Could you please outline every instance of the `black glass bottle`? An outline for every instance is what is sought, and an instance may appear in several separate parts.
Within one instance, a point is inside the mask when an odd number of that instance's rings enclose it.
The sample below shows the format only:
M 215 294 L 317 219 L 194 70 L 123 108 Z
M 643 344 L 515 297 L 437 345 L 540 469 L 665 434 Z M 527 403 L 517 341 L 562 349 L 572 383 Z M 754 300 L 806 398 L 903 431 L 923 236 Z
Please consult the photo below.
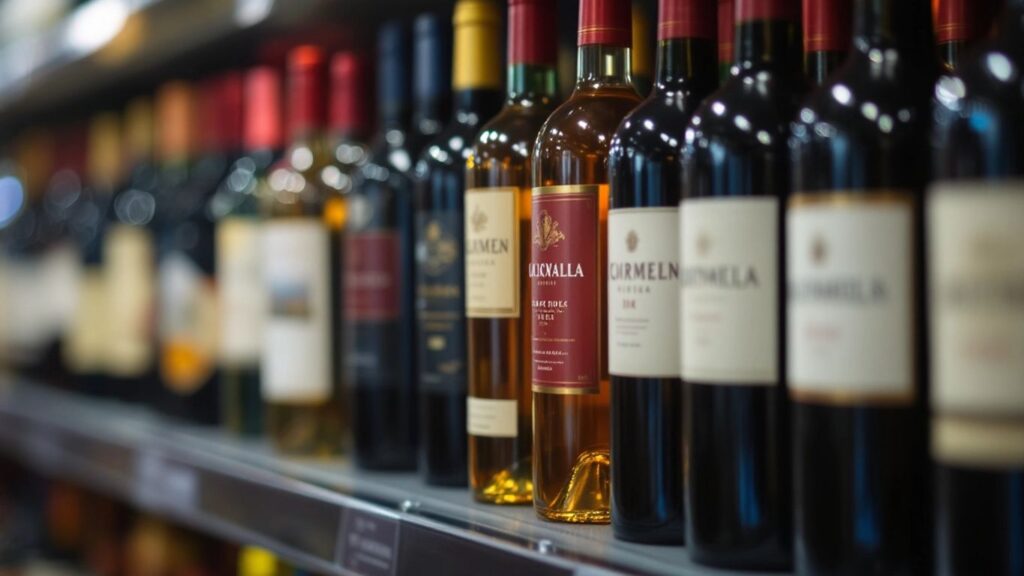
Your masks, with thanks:
M 803 0 L 803 21 L 805 73 L 808 80 L 813 86 L 820 86 L 844 62 L 850 43 L 850 20 L 852 13 L 851 0 Z
M 683 198 L 680 209 L 682 310 L 682 370 L 685 398 L 684 430 L 687 545 L 697 562 L 734 567 L 785 568 L 790 562 L 789 427 L 784 383 L 781 199 L 790 186 L 786 137 L 802 79 L 798 2 L 771 0 L 736 2 L 736 53 L 731 77 L 701 105 L 686 131 L 683 155 Z
M 384 24 L 379 33 L 377 91 L 379 125 L 368 162 L 355 174 L 353 190 L 349 198 L 349 215 L 345 234 L 354 251 L 361 245 L 372 249 L 364 263 L 350 257 L 346 263 L 372 275 L 378 280 L 364 287 L 375 289 L 376 297 L 366 299 L 362 317 L 349 311 L 345 338 L 348 381 L 352 389 L 352 418 L 355 459 L 360 467 L 373 470 L 410 470 L 416 468 L 418 423 L 416 381 L 417 375 L 415 330 L 414 235 L 414 202 L 411 178 L 406 174 L 410 156 L 408 63 L 409 59 L 407 30 L 398 22 Z M 346 282 L 352 282 L 351 272 L 346 271 Z M 347 298 L 346 305 L 352 306 L 354 298 Z
M 412 68 L 412 90 L 413 104 L 411 124 L 404 145 L 396 146 L 390 159 L 391 163 L 404 172 L 412 173 L 423 149 L 444 129 L 451 115 L 452 97 L 451 75 L 452 57 L 452 29 L 450 23 L 438 14 L 425 13 L 418 16 L 413 23 Z
M 445 129 L 427 145 L 416 166 L 417 311 L 421 436 L 421 465 L 428 484 L 465 486 L 467 479 L 466 399 L 467 389 L 466 325 L 464 308 L 463 211 L 465 163 L 478 129 L 498 111 L 501 105 L 499 43 L 501 20 L 497 8 L 490 0 L 460 0 L 456 6 L 453 20 L 455 31 L 454 69 L 452 81 L 454 96 L 452 117 Z
M 609 369 L 611 377 L 611 401 L 612 525 L 617 538 L 652 543 L 681 543 L 683 539 L 682 441 L 683 391 L 678 372 L 679 335 L 678 320 L 678 207 L 681 189 L 680 154 L 682 143 L 677 128 L 686 124 L 701 101 L 717 86 L 715 30 L 715 3 L 710 0 L 660 0 L 656 75 L 652 94 L 624 120 L 612 141 L 609 156 L 610 209 L 609 216 Z M 659 273 L 636 273 L 652 262 Z
M 793 189 L 787 212 L 788 341 L 788 382 L 793 415 L 795 563 L 799 573 L 846 574 L 925 574 L 928 484 L 925 474 L 925 366 L 923 360 L 923 309 L 920 198 L 928 176 L 928 97 L 937 67 L 931 41 L 931 22 L 927 0 L 855 0 L 854 43 L 846 63 L 802 106 L 792 130 Z
M 935 477 L 935 573 L 947 575 L 991 574 L 1024 575 L 1024 398 L 1020 394 L 1024 341 L 1019 330 L 1024 312 L 1020 298 L 1024 268 L 1019 257 L 1024 209 L 1024 121 L 1024 104 L 1019 81 L 1024 69 L 1024 1 L 1011 0 L 999 22 L 997 37 L 963 59 L 957 76 L 941 78 L 936 88 L 933 177 L 928 199 L 928 252 L 931 340 L 931 447 Z

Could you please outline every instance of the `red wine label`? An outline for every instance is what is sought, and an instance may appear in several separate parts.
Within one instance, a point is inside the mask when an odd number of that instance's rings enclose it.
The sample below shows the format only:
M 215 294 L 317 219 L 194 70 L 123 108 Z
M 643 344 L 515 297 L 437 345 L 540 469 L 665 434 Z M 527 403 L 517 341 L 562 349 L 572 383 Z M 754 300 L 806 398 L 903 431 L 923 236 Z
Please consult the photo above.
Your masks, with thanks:
M 608 213 L 608 319 L 609 373 L 618 376 L 653 378 L 679 378 L 679 326 L 678 322 L 679 296 L 679 216 L 677 207 L 616 208 Z
M 399 237 L 395 231 L 358 231 L 347 233 L 344 240 L 344 292 L 343 297 L 346 320 L 357 322 L 395 320 L 399 313 Z
M 578 45 L 602 45 L 626 47 L 630 47 L 632 42 L 631 15 L 631 0 L 581 0 L 578 36 Z
M 599 203 L 600 185 L 569 185 L 533 188 L 532 257 L 529 267 L 532 307 L 532 387 L 535 392 L 571 394 L 595 393 L 599 391 L 601 326 L 600 321 L 600 280 L 603 274 L 599 262 Z
M 850 21 L 851 9 L 850 0 L 803 0 L 803 14 L 804 48 L 806 52 L 837 51 L 844 51 L 849 48 L 850 40 Z
M 735 18 L 737 23 L 759 20 L 784 20 L 795 21 L 799 19 L 800 9 L 800 0 L 735 0 L 736 9 Z
M 715 14 L 716 8 L 714 0 L 659 0 L 658 40 L 662 40 L 678 38 L 694 38 L 715 39 Z
M 997 183 L 974 181 L 936 183 L 931 189 L 928 206 L 928 241 L 931 331 L 932 403 L 934 419 L 934 449 L 937 459 L 949 463 L 985 467 L 1024 466 L 1024 352 L 1024 232 L 1024 181 Z
M 466 315 L 471 318 L 520 317 L 520 273 L 519 188 L 513 187 L 469 188 L 465 195 L 465 255 L 466 277 Z
M 869 193 L 796 194 L 791 198 L 787 221 L 788 316 L 788 362 L 790 393 L 797 401 L 830 404 L 866 405 L 871 404 L 907 405 L 915 398 L 915 346 L 914 225 L 911 196 L 905 191 L 880 191 Z
M 701 198 L 683 200 L 680 207 L 681 307 L 681 356 L 682 378 L 688 382 L 725 385 L 777 385 L 779 381 L 780 266 L 779 259 L 779 201 L 772 197 L 748 197 L 735 199 Z
M 294 403 L 321 402 L 330 396 L 332 387 L 330 318 L 332 313 L 330 298 L 330 248 L 329 231 L 320 218 L 273 219 L 266 222 L 262 233 L 263 247 L 262 273 L 269 300 L 263 335 L 263 353 L 261 357 L 261 388 L 264 399 L 271 402 Z

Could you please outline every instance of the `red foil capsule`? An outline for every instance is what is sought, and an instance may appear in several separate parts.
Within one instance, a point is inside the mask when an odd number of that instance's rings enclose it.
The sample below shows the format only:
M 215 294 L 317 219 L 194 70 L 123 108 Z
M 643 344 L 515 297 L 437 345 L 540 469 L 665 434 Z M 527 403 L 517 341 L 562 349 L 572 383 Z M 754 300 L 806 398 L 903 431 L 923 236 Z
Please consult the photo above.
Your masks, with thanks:
M 728 63 L 733 61 L 733 46 L 735 31 L 735 7 L 734 0 L 719 0 L 718 5 L 717 23 L 718 33 L 718 58 L 720 63 Z
M 934 8 L 936 42 L 940 44 L 973 40 L 983 36 L 987 33 L 997 12 L 1001 3 L 993 0 L 936 0 Z
M 554 66 L 557 61 L 557 24 L 556 4 L 555 0 L 509 0 L 508 29 L 508 57 L 510 65 L 523 64 Z
M 268 66 L 252 68 L 245 76 L 245 97 L 244 146 L 247 151 L 277 149 L 281 147 L 283 143 L 281 115 L 282 111 L 281 96 L 281 77 L 277 70 Z
M 850 0 L 803 0 L 803 16 L 804 48 L 805 52 L 846 51 L 849 47 L 851 36 L 850 24 L 852 12 Z
M 341 52 L 334 55 L 331 62 L 331 87 L 330 130 L 337 134 L 363 134 L 368 126 L 368 120 L 363 95 L 367 87 L 362 59 L 353 52 Z
M 243 108 L 243 77 L 241 73 L 236 71 L 230 71 L 221 76 L 221 96 L 220 100 L 223 144 L 224 148 L 229 151 L 238 151 L 242 148 L 244 119 Z
M 799 17 L 800 0 L 735 0 L 736 7 L 735 18 L 737 23 L 759 20 L 782 20 L 797 21 Z
M 659 0 L 658 40 L 665 40 L 677 38 L 694 38 L 715 39 L 715 32 L 716 8 L 713 0 Z
M 288 55 L 288 116 L 289 134 L 293 139 L 323 128 L 325 118 L 325 93 L 324 89 L 325 77 L 325 55 L 319 47 L 305 44 L 294 49 Z
M 629 0 L 581 0 L 580 5 L 578 40 L 578 46 L 593 45 L 602 45 L 624 47 L 630 47 L 632 43 L 632 37 L 631 5 Z

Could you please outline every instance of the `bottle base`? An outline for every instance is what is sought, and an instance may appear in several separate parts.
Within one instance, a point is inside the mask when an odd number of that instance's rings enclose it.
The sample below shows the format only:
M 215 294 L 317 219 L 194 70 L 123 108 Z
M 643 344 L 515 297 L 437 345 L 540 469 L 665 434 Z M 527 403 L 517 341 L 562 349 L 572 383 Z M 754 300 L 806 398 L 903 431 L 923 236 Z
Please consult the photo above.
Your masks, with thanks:
M 518 477 L 505 470 L 493 475 L 484 485 L 472 488 L 474 499 L 479 502 L 500 505 L 522 505 L 529 504 L 533 498 L 533 482 L 528 478 Z
M 590 524 L 610 524 L 610 511 L 606 510 L 576 510 L 568 511 L 543 508 L 535 506 L 535 510 L 541 519 L 554 522 L 567 523 Z

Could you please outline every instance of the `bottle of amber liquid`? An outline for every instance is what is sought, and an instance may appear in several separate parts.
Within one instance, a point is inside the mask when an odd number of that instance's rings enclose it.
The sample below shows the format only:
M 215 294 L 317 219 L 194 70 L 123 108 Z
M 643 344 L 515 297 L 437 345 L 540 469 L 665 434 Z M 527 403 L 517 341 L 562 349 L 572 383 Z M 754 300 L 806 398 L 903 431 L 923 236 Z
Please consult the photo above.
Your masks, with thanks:
M 500 114 L 481 129 L 467 166 L 465 205 L 466 313 L 468 318 L 469 380 L 468 416 L 470 483 L 475 499 L 502 504 L 529 503 L 532 497 L 531 442 L 529 287 L 524 271 L 530 248 L 530 187 L 532 151 L 537 132 L 555 107 L 556 21 L 554 0 L 510 0 L 508 23 L 508 98 Z
M 340 452 L 343 445 L 344 417 L 341 389 L 333 369 L 332 314 L 331 238 L 338 205 L 329 188 L 318 177 L 331 162 L 323 136 L 325 100 L 325 58 L 321 49 L 311 46 L 299 46 L 288 57 L 288 121 L 291 143 L 282 162 L 272 169 L 267 179 L 262 261 L 264 287 L 269 301 L 263 327 L 263 344 L 261 370 L 263 399 L 268 405 L 268 431 L 277 448 L 288 453 L 328 455 Z
M 610 521 L 609 394 L 605 330 L 606 241 L 608 205 L 608 153 L 612 136 L 625 115 L 641 101 L 630 80 L 630 4 L 628 0 L 583 0 L 580 5 L 577 79 L 573 95 L 548 118 L 540 132 L 534 150 L 530 277 L 532 308 L 532 378 L 534 425 L 534 505 L 541 518 L 563 522 L 604 523 Z

